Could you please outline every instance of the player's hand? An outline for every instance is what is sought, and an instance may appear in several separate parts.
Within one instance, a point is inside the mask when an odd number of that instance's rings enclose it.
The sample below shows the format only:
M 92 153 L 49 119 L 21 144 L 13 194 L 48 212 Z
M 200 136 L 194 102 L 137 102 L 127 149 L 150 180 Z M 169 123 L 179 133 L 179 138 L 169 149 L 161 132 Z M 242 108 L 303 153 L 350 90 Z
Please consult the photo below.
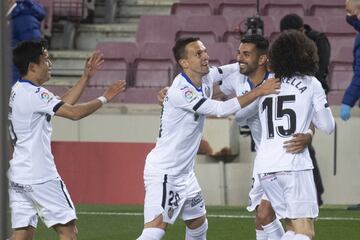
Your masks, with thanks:
M 88 80 L 94 76 L 98 69 L 104 61 L 103 56 L 103 54 L 98 51 L 93 51 L 91 55 L 87 60 L 85 66 L 83 75 L 84 75 L 87 80 Z
M 279 93 L 279 91 L 281 84 L 280 80 L 277 78 L 271 78 L 267 80 L 266 80 L 264 84 L 263 84 L 259 87 L 261 91 L 261 95 L 263 96 L 271 94 L 275 94 Z
M 351 107 L 345 104 L 342 104 L 341 107 L 340 112 L 340 116 L 343 121 L 346 121 L 350 119 L 351 115 Z
M 126 87 L 126 81 L 124 80 L 119 80 L 117 81 L 107 89 L 106 90 L 103 95 L 107 100 L 109 102 L 117 95 L 121 92 L 125 91 Z
M 157 97 L 157 98 L 159 105 L 161 105 L 162 107 L 163 103 L 163 102 L 169 88 L 170 87 L 166 87 L 162 89 L 158 92 Z
M 355 17 L 360 18 L 360 2 L 357 0 L 358 1 L 352 0 L 346 0 L 345 4 L 345 8 L 348 14 L 352 16 L 357 16 Z
M 293 153 L 293 154 L 302 152 L 310 143 L 311 145 L 312 138 L 311 134 L 307 133 L 295 133 L 294 135 L 293 133 L 293 138 L 287 141 L 285 141 L 283 146 L 285 149 L 287 153 Z

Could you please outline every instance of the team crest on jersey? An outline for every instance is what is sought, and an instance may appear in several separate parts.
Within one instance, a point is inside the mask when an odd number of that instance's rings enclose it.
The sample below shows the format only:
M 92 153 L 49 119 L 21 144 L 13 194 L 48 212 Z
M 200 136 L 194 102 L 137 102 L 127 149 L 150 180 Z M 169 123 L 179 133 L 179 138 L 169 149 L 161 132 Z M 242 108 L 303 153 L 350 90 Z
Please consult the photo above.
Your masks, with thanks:
M 194 91 L 187 87 L 185 87 L 181 89 L 183 91 L 185 99 L 190 103 L 191 102 L 197 98 L 197 94 Z

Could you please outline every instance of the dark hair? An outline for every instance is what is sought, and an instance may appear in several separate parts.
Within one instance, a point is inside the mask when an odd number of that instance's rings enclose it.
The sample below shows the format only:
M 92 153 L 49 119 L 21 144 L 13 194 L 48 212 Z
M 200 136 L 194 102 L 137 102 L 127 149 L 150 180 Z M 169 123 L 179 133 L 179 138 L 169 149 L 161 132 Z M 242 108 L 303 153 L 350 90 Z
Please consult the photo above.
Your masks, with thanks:
M 255 45 L 256 47 L 256 51 L 257 51 L 259 55 L 266 54 L 267 54 L 269 46 L 269 42 L 268 39 L 260 35 L 256 34 L 251 34 L 253 35 L 246 35 L 241 38 L 241 43 L 251 43 Z
M 18 44 L 13 50 L 13 62 L 19 71 L 21 76 L 25 76 L 28 72 L 28 67 L 30 63 L 34 63 L 39 64 L 40 60 L 40 57 L 43 53 L 44 49 L 47 49 L 47 45 L 46 42 L 41 40 L 42 41 L 25 41 Z
M 317 53 L 317 49 L 313 41 L 307 37 L 302 32 L 295 30 L 286 30 L 280 34 L 278 38 L 273 42 L 270 48 L 269 53 L 270 69 L 275 73 L 275 77 L 279 78 L 283 78 L 285 77 L 289 78 L 298 75 L 314 75 L 314 73 L 318 71 L 318 66 L 319 58 Z
M 286 30 L 293 29 L 299 30 L 304 25 L 303 22 L 302 18 L 296 14 L 289 14 L 285 16 L 280 20 L 280 30 L 281 32 Z
M 175 45 L 172 49 L 174 57 L 177 63 L 180 59 L 184 58 L 186 53 L 185 48 L 188 44 L 192 42 L 198 41 L 201 40 L 197 37 L 189 37 L 185 38 L 181 38 L 177 39 Z

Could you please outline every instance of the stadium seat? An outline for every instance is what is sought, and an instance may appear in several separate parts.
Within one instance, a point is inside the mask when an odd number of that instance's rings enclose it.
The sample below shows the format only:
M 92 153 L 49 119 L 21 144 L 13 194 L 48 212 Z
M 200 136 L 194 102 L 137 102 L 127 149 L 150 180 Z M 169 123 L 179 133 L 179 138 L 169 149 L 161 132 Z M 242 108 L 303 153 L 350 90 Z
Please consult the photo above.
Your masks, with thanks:
M 273 16 L 282 17 L 288 14 L 293 13 L 297 14 L 300 16 L 304 16 L 306 7 L 305 4 L 297 0 L 264 0 L 262 4 L 263 12 L 262 10 L 263 15 L 269 16 Z
M 344 17 L 346 15 L 345 6 L 345 1 L 337 0 L 307 0 L 308 4 L 309 11 L 309 15 L 325 17 L 332 16 L 340 16 Z
M 229 43 L 234 47 L 232 48 L 238 49 L 239 46 L 242 33 L 246 31 L 246 21 L 247 17 L 229 17 L 225 18 L 227 19 L 229 27 L 229 30 L 224 33 L 223 38 L 224 41 Z
M 54 18 L 60 18 L 58 19 L 64 18 L 68 20 L 74 20 L 79 21 L 83 19 L 87 16 L 87 9 L 85 1 L 81 0 L 55 0 L 53 1 L 54 7 Z
M 140 48 L 140 52 L 139 57 L 136 58 L 134 64 L 134 87 L 161 87 L 168 86 L 171 82 L 174 75 L 174 62 L 172 54 L 172 49 L 174 42 L 170 43 L 144 43 Z
M 232 44 L 225 42 L 220 42 L 222 43 L 217 43 L 209 44 L 206 46 L 208 54 L 210 58 L 210 65 L 217 66 L 228 64 L 236 59 L 236 50 L 232 45 Z
M 137 103 L 156 104 L 158 103 L 157 98 L 157 96 L 158 92 L 163 88 L 161 87 L 139 87 L 137 88 L 133 87 L 129 87 L 131 88 L 127 88 L 125 92 L 117 96 L 118 97 L 114 100 L 117 102 L 132 103 Z
M 346 46 L 341 48 L 340 52 L 336 55 L 332 57 L 329 69 L 330 89 L 333 90 L 339 91 L 340 90 L 346 90 L 346 89 L 349 85 L 352 79 L 353 75 L 353 69 L 352 65 L 353 59 L 353 48 L 350 46 Z
M 147 42 L 168 42 L 173 43 L 175 40 L 176 32 L 182 29 L 182 19 L 181 19 L 174 15 L 168 16 L 141 16 L 136 34 L 136 41 L 141 44 Z
M 226 20 L 223 16 L 191 16 L 186 19 L 182 30 L 178 31 L 176 35 L 177 38 L 181 37 L 185 37 L 192 36 L 200 37 L 201 41 L 203 41 L 205 45 L 211 43 L 222 41 L 222 37 L 224 33 L 228 30 L 228 24 Z
M 224 0 L 180 0 L 180 3 L 195 4 L 205 4 L 203 3 L 210 5 L 213 10 L 214 15 L 215 14 L 218 14 L 218 10 L 219 6 Z
M 174 3 L 171 8 L 171 14 L 183 17 L 193 16 L 197 15 L 204 16 L 208 16 L 213 15 L 214 11 L 211 6 L 207 3 L 199 3 L 195 2 L 191 3 L 185 3 L 179 2 L 181 3 Z
M 225 0 L 220 4 L 219 9 L 219 14 L 227 18 L 228 17 L 249 17 L 253 16 L 257 14 L 257 6 L 255 1 L 241 1 L 241 2 L 234 0 Z
M 127 81 L 128 85 L 131 85 L 131 75 L 132 64 L 136 57 L 138 57 L 139 52 L 136 44 L 131 42 L 102 42 L 97 44 L 96 49 L 101 51 L 104 55 L 104 62 L 99 69 L 95 75 L 90 81 L 89 86 L 108 86 L 112 84 L 119 79 L 123 79 Z

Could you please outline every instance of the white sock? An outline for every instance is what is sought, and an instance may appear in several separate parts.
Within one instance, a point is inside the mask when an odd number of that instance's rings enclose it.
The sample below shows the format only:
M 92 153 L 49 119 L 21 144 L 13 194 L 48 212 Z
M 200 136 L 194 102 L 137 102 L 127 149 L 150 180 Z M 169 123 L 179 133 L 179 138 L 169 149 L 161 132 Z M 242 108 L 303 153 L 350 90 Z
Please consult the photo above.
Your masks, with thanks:
M 311 240 L 307 235 L 301 234 L 295 234 L 295 235 L 293 239 L 294 240 Z
M 288 231 L 282 236 L 281 240 L 292 240 L 294 238 L 295 234 L 296 233 L 292 231 Z
M 268 240 L 280 240 L 284 234 L 285 233 L 280 221 L 277 219 L 276 219 L 268 225 L 262 226 L 264 230 L 268 236 Z
M 268 240 L 268 236 L 266 232 L 264 230 L 260 230 L 256 229 L 256 240 Z
M 199 227 L 195 229 L 191 229 L 187 227 L 186 228 L 186 240 L 206 240 L 206 235 L 208 227 L 208 223 L 207 218 L 204 223 Z
M 165 231 L 163 229 L 159 228 L 144 228 L 142 233 L 141 236 L 136 239 L 139 240 L 159 240 L 165 235 Z

